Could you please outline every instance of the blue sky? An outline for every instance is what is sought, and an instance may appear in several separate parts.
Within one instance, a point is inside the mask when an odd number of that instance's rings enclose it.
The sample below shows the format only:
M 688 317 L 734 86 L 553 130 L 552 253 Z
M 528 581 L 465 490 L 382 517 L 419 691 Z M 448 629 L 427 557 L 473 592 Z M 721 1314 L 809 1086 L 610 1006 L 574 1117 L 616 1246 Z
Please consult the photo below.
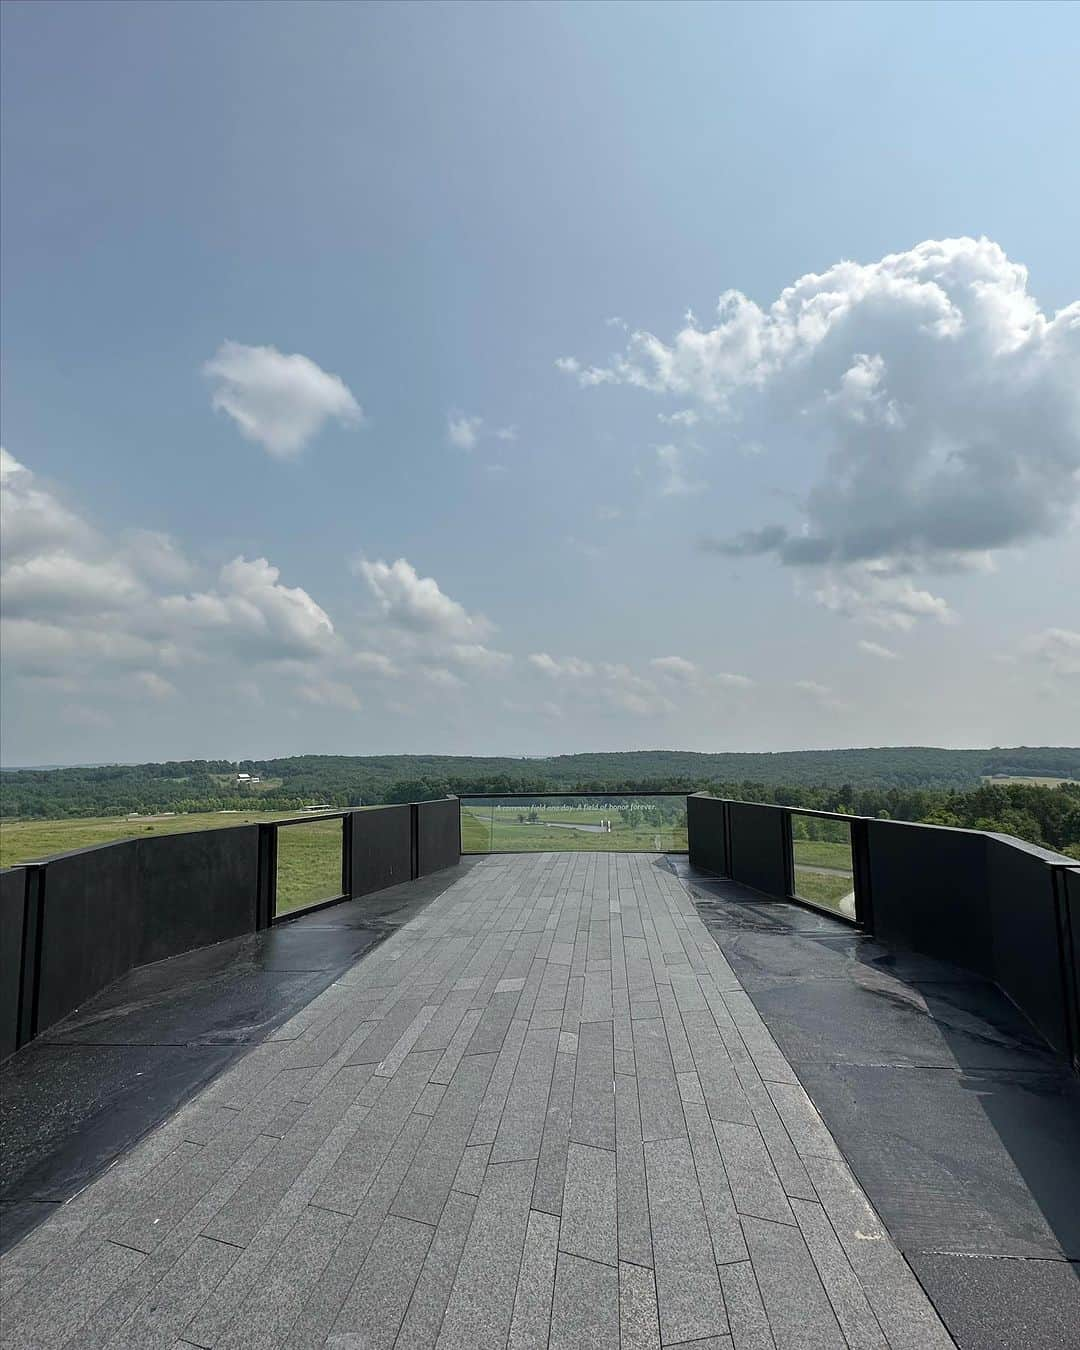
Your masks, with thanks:
M 619 748 L 770 749 L 836 745 L 1074 743 L 1080 730 L 1078 201 L 1076 55 L 1080 10 L 1073 5 L 288 4 L 11 3 L 3 10 L 5 511 L 4 762 L 408 751 L 535 754 Z

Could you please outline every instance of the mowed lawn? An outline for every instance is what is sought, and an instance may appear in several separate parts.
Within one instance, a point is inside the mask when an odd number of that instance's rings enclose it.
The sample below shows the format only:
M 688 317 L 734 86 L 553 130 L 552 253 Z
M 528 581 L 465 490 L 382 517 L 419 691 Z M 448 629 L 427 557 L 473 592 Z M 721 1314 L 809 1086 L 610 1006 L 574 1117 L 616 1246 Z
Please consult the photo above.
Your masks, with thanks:
M 295 812 L 210 812 L 161 817 L 115 817 L 51 820 L 25 820 L 0 822 L 0 865 L 5 867 L 80 848 L 127 839 L 211 829 L 227 828 L 287 818 Z M 341 891 L 341 851 L 342 827 L 340 819 L 314 819 L 279 830 L 278 867 L 278 913 L 284 912 L 339 895 Z
M 478 804 L 461 806 L 462 848 L 464 853 L 590 851 L 594 852 L 653 851 L 685 852 L 688 848 L 685 815 L 677 825 L 667 819 L 660 824 L 641 821 L 628 824 L 612 809 L 591 808 L 537 807 L 537 823 L 519 820 L 519 816 L 527 817 L 532 809 L 527 805 L 520 807 L 495 807 Z M 605 820 L 611 821 L 611 832 L 555 827 L 564 825 L 593 826 Z

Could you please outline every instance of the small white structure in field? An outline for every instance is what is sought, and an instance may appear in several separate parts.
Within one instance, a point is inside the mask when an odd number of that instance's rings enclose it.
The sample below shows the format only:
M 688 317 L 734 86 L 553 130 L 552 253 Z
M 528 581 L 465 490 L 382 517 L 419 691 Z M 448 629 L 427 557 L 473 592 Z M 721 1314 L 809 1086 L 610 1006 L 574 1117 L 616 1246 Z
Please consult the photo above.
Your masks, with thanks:
M 250 781 L 250 775 L 247 773 L 237 773 L 237 783 L 245 783 Z

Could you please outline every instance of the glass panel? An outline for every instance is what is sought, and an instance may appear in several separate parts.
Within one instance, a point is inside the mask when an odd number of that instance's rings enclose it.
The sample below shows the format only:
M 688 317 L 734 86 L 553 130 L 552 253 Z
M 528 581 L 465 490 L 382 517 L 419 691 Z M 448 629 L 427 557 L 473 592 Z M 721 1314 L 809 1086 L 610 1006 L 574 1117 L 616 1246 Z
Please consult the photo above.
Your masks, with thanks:
M 277 833 L 276 913 L 280 914 L 336 898 L 342 894 L 342 868 L 343 820 L 339 817 L 279 826 Z
M 795 896 L 855 919 L 855 905 L 851 837 L 851 828 L 849 822 L 791 813 L 791 827 L 794 869 L 794 892 Z
M 476 797 L 461 799 L 462 853 L 588 851 L 617 852 L 687 852 L 686 795 L 648 795 L 606 798 L 568 794 L 564 796 L 538 796 L 534 798 Z

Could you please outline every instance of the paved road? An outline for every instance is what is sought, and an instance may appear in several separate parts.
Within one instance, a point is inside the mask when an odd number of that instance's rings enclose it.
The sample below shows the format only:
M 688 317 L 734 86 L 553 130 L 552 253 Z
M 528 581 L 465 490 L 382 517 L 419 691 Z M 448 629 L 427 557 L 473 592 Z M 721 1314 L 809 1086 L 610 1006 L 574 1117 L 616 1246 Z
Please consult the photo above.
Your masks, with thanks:
M 552 1346 L 560 1350 L 692 1346 L 699 1350 L 886 1345 L 931 1350 L 953 1344 L 668 863 L 651 855 L 570 853 L 486 858 L 136 1148 L 3 1259 L 3 1344 L 21 1347 L 333 1347 L 342 1350 Z

